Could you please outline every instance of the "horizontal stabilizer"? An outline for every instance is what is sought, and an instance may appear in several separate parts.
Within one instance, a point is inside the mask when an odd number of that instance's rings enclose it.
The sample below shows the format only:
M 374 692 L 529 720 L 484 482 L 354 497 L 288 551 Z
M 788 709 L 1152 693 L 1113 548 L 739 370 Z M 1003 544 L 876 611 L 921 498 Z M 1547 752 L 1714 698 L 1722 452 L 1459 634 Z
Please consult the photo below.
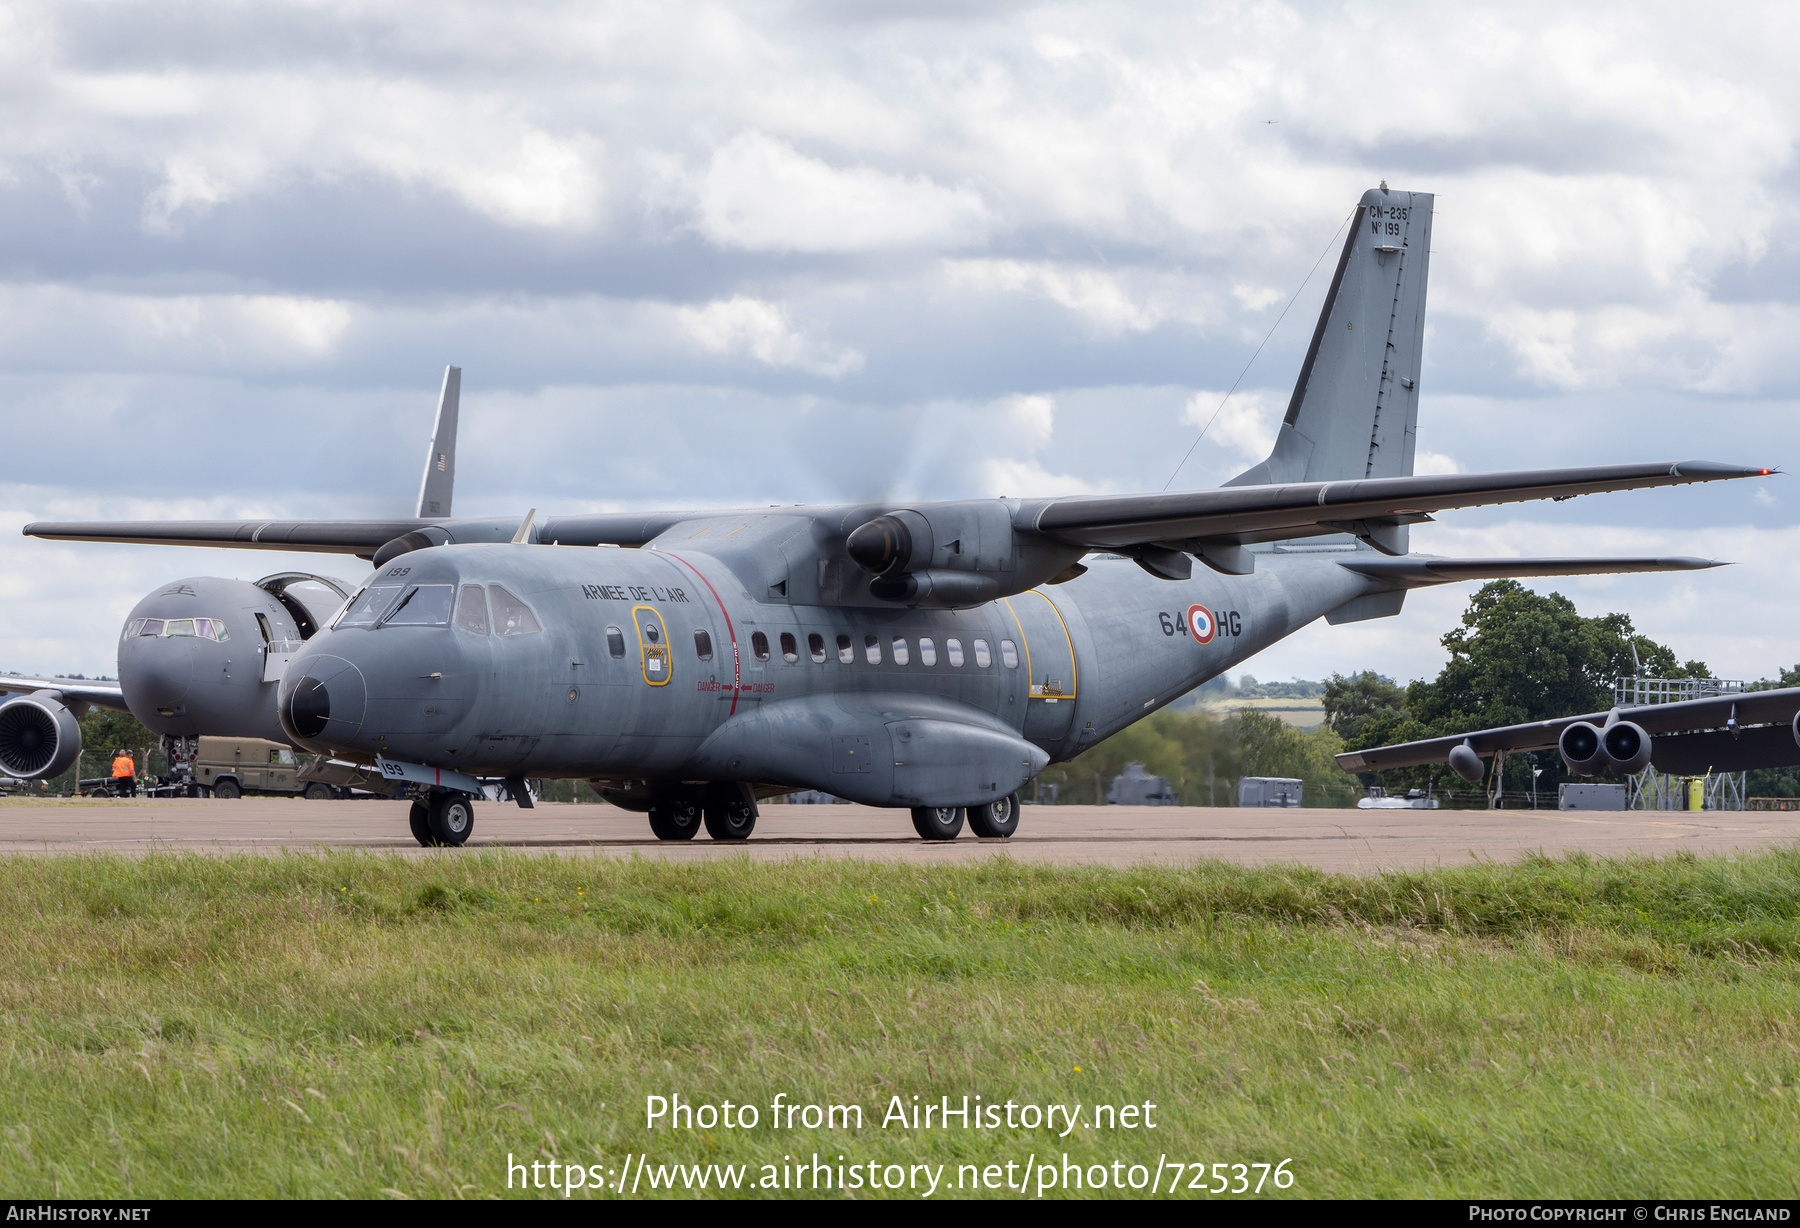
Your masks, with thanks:
M 1641 558 L 1448 558 L 1414 555 L 1399 558 L 1359 557 L 1340 561 L 1343 567 L 1372 578 L 1391 580 L 1408 588 L 1480 579 L 1657 572 L 1698 570 L 1727 565 L 1720 561 L 1689 557 Z

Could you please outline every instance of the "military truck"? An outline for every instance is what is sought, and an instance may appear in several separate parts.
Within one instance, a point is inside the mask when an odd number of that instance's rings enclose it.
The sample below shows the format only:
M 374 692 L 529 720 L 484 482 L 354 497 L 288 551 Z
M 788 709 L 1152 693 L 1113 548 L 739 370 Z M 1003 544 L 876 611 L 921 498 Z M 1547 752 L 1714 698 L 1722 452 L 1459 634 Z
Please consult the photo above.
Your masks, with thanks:
M 231 799 L 247 794 L 301 794 L 308 799 L 319 800 L 343 796 L 339 789 L 322 781 L 305 781 L 300 778 L 304 766 L 290 746 L 262 739 L 201 736 L 198 740 L 198 751 L 193 763 L 193 779 L 216 798 Z

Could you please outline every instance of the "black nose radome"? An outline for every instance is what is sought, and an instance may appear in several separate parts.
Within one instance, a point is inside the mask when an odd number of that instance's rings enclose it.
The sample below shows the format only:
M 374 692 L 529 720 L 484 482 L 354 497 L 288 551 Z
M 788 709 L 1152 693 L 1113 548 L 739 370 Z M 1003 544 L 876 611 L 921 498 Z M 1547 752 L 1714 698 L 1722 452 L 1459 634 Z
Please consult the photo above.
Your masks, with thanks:
M 288 715 L 293 731 L 303 738 L 316 738 L 322 734 L 330 718 L 330 697 L 323 682 L 307 676 L 299 682 L 291 694 Z

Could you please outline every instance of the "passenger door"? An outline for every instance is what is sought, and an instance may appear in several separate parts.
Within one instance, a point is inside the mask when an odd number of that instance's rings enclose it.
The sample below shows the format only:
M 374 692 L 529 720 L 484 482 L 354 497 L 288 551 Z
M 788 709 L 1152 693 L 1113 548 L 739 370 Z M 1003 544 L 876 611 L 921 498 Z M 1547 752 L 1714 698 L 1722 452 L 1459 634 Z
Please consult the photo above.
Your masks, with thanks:
M 1028 740 L 1040 743 L 1055 743 L 1067 737 L 1075 713 L 1078 675 L 1072 640 L 1062 616 L 1048 594 L 1035 590 L 1005 600 L 1019 629 L 1029 682 L 1029 694 L 1023 736 Z

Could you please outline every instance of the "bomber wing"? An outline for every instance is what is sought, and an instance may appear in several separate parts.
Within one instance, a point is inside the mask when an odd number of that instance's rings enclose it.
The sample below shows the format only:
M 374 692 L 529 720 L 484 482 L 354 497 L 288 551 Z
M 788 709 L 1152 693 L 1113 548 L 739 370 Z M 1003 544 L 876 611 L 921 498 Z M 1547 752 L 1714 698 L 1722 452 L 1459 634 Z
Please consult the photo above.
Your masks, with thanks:
M 1706 698 L 1617 709 L 1621 718 L 1636 723 L 1652 735 L 1659 745 L 1666 735 L 1687 735 L 1704 730 L 1706 739 L 1751 739 L 1758 762 L 1752 766 L 1767 765 L 1770 737 L 1751 726 L 1775 726 L 1779 739 L 1786 738 L 1789 762 L 1800 761 L 1800 748 L 1785 727 L 1800 711 L 1800 687 L 1774 690 L 1730 693 Z M 1335 757 L 1341 769 L 1354 773 L 1445 763 L 1451 750 L 1465 743 L 1479 755 L 1555 749 L 1566 726 L 1580 721 L 1603 725 L 1610 713 L 1596 712 L 1343 753 Z M 1717 748 L 1710 763 L 1717 770 L 1731 770 Z M 1663 770 L 1680 770 L 1670 766 L 1653 754 L 1653 759 Z
M 123 712 L 129 712 L 118 682 L 63 678 L 47 678 L 0 674 L 0 693 L 33 693 L 47 691 L 58 694 L 65 706 L 90 705 Z

